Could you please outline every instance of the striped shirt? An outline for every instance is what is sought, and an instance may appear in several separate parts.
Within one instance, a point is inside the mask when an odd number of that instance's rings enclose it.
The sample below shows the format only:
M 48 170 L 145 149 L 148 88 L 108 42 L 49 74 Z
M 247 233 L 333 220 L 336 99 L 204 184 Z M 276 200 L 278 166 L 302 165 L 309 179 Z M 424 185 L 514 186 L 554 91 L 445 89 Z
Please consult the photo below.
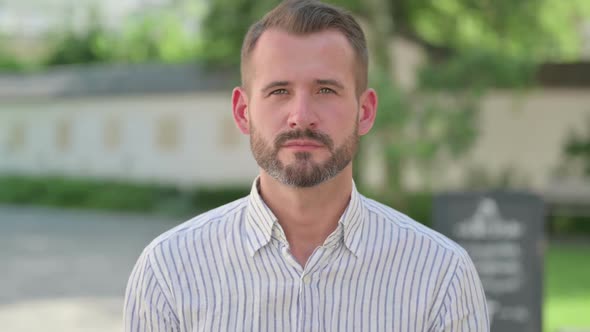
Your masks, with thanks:
M 455 243 L 395 210 L 363 196 L 353 187 L 350 201 L 335 231 L 312 254 L 303 268 L 299 265 L 289 251 L 289 244 L 277 219 L 260 197 L 255 181 L 250 195 L 196 217 L 161 235 L 145 248 L 134 268 L 127 285 L 124 311 L 125 331 L 443 331 L 489 331 L 486 301 L 480 281 L 473 264 L 466 252 Z

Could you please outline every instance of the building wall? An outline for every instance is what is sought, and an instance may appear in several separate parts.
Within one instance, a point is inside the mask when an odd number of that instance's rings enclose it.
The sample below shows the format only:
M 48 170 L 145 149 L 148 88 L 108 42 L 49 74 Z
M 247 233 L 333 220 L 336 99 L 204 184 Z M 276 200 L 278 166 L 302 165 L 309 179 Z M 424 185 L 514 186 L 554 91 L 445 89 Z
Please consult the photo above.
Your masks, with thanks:
M 446 163 L 436 170 L 432 178 L 434 187 L 438 189 L 456 189 L 465 188 L 470 175 L 478 174 L 488 179 L 471 179 L 477 181 L 499 181 L 503 174 L 508 174 L 513 184 L 520 188 L 543 192 L 552 190 L 551 186 L 556 182 L 556 170 L 564 161 L 563 147 L 572 131 L 581 132 L 587 130 L 590 119 L 590 91 L 586 89 L 539 89 L 521 93 L 496 91 L 484 98 L 481 106 L 479 135 L 471 151 L 464 158 Z M 411 187 L 418 188 L 424 183 L 417 173 L 410 170 L 407 179 Z
M 476 146 L 471 155 L 471 159 L 496 174 L 506 169 L 514 168 L 516 175 L 520 177 L 533 188 L 544 188 L 550 185 L 556 169 L 563 161 L 563 147 L 572 131 L 581 132 L 588 132 L 590 117 L 590 89 L 548 89 L 535 91 L 524 95 L 501 93 L 494 94 L 484 101 L 481 123 L 481 133 Z
M 232 122 L 229 93 L 195 94 L 78 98 L 0 103 L 0 173 L 51 174 L 103 177 L 144 181 L 171 183 L 179 185 L 215 185 L 233 183 L 250 183 L 258 169 L 250 154 L 248 137 L 241 134 Z
M 53 174 L 106 177 L 142 181 L 153 181 L 185 185 L 213 185 L 233 183 L 249 183 L 258 171 L 250 152 L 248 137 L 241 134 L 235 126 L 231 117 L 230 90 L 222 92 L 91 97 L 30 99 L 0 103 L 0 173 Z M 555 89 L 551 90 L 537 90 L 523 94 L 499 92 L 490 95 L 483 101 L 480 135 L 470 155 L 439 170 L 434 178 L 436 188 L 459 188 L 464 186 L 467 169 L 474 167 L 481 168 L 491 175 L 499 175 L 508 168 L 530 189 L 543 191 L 551 185 L 552 175 L 562 159 L 562 147 L 572 129 L 584 130 L 590 113 L 590 91 L 580 90 Z M 421 179 L 410 171 L 408 181 L 416 186 L 420 185 Z

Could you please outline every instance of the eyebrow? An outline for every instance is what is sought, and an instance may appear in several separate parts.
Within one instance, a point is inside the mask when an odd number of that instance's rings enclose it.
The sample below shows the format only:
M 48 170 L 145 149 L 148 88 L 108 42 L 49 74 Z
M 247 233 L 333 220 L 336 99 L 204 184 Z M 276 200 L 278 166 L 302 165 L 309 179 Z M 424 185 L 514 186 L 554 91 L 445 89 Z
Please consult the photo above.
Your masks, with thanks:
M 332 79 L 317 79 L 316 78 L 315 83 L 319 85 L 327 85 L 335 87 L 339 89 L 344 89 L 344 87 L 339 81 Z M 277 87 L 285 87 L 290 85 L 291 83 L 288 81 L 273 81 L 268 84 L 260 90 L 264 92 Z
M 344 89 L 344 87 L 341 83 L 336 80 L 330 79 L 317 79 L 316 82 L 317 84 L 322 85 L 328 85 L 333 86 L 339 89 Z
M 289 85 L 290 83 L 287 81 L 273 81 L 262 88 L 261 91 L 264 92 L 273 88 L 280 87 L 285 87 Z

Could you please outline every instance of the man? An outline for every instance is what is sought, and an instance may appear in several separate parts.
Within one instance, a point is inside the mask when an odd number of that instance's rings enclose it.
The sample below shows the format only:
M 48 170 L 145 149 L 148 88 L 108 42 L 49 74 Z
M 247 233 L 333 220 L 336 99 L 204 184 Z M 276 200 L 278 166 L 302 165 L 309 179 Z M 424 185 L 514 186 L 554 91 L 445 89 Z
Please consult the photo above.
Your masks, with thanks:
M 340 9 L 311 0 L 284 2 L 251 27 L 244 41 L 241 57 L 242 86 L 234 89 L 232 99 L 234 119 L 239 129 L 250 137 L 252 152 L 261 170 L 249 196 L 198 216 L 158 237 L 144 250 L 130 277 L 125 302 L 125 324 L 128 331 L 489 331 L 484 293 L 472 262 L 464 250 L 451 241 L 394 210 L 367 198 L 357 192 L 352 179 L 352 162 L 360 136 L 369 132 L 376 117 L 377 93 L 367 87 L 367 50 L 363 32 L 352 16 Z

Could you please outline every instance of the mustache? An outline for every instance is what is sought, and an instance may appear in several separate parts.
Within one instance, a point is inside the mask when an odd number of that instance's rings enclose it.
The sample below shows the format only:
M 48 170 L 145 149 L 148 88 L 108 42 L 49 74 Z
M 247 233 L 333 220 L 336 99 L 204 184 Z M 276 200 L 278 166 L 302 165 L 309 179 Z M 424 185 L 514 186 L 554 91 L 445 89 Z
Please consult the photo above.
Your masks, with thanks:
M 275 140 L 275 148 L 279 149 L 283 145 L 289 140 L 298 139 L 306 139 L 313 140 L 322 144 L 329 148 L 331 150 L 333 147 L 333 142 L 331 138 L 326 134 L 316 131 L 314 131 L 309 128 L 305 130 L 296 130 L 292 131 L 284 132 L 278 135 Z

